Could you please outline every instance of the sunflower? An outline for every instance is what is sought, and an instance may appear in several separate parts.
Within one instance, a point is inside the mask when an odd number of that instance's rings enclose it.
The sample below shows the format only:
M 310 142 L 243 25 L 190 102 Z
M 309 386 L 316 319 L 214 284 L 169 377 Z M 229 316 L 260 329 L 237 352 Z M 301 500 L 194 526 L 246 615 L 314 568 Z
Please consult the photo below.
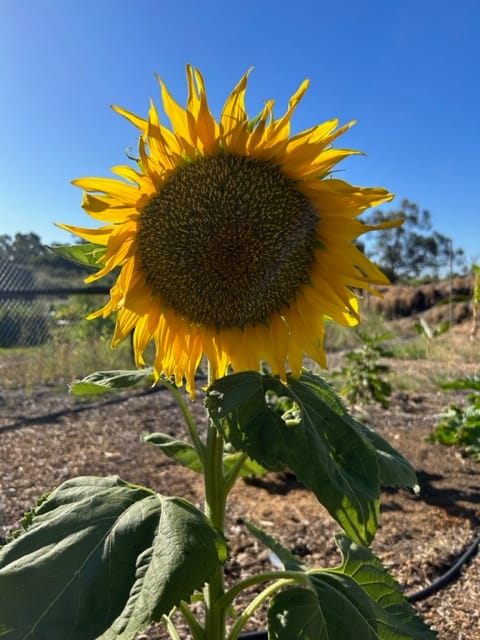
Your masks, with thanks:
M 93 281 L 118 268 L 119 272 L 107 304 L 89 317 L 117 315 L 113 347 L 132 332 L 136 364 L 145 367 L 144 352 L 152 339 L 155 343 L 154 371 L 185 385 L 193 396 L 195 373 L 204 354 L 208 358 L 213 378 L 224 376 L 228 370 L 257 370 L 261 361 L 268 363 L 273 373 L 285 378 L 287 361 L 293 375 L 300 375 L 304 353 L 325 367 L 324 319 L 328 317 L 343 325 L 357 325 L 359 318 L 355 288 L 379 293 L 372 285 L 388 284 L 387 278 L 352 242 L 360 235 L 378 227 L 364 224 L 357 219 L 360 213 L 393 197 L 386 189 L 357 187 L 330 176 L 337 162 L 358 152 L 331 146 L 354 122 L 339 127 L 336 118 L 291 136 L 290 121 L 309 84 L 305 80 L 290 100 L 285 114 L 275 119 L 272 100 L 267 101 L 258 117 L 249 120 L 245 106 L 248 71 L 229 95 L 217 122 L 210 110 L 201 73 L 187 65 L 188 100 L 185 109 L 177 103 L 159 78 L 163 107 L 171 126 L 163 125 L 152 102 L 146 120 L 118 107 L 112 107 L 140 130 L 137 164 L 113 167 L 116 178 L 82 178 L 72 183 L 84 190 L 82 206 L 90 216 L 106 224 L 96 230 L 67 225 L 59 225 L 86 240 L 104 247 L 97 272 L 86 280 Z

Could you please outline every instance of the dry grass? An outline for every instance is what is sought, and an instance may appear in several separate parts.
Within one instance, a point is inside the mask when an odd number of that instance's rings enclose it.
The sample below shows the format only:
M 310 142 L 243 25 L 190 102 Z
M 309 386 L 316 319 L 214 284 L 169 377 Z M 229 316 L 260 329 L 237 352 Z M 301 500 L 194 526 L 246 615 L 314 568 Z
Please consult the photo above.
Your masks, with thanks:
M 133 362 L 130 344 L 126 342 L 122 344 L 117 349 L 112 350 L 108 342 L 91 339 L 87 341 L 71 341 L 66 338 L 53 340 L 36 347 L 0 350 L 0 377 L 3 389 L 22 389 L 29 394 L 36 386 L 43 385 L 54 386 L 58 388 L 63 388 L 75 379 L 81 378 L 94 371 L 127 368 L 132 368 Z

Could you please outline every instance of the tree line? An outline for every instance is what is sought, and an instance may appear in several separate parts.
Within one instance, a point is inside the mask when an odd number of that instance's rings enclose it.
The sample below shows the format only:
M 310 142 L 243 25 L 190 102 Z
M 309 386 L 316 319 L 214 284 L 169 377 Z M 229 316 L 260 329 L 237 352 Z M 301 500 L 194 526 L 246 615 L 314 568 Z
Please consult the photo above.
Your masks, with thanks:
M 79 286 L 83 284 L 83 280 L 91 272 L 83 266 L 68 260 L 57 254 L 42 243 L 41 239 L 36 233 L 16 233 L 13 237 L 5 234 L 0 236 L 0 263 L 7 262 L 15 268 L 21 267 L 23 272 L 30 271 L 33 279 L 41 286 Z
M 435 279 L 442 275 L 453 272 L 464 272 L 466 268 L 466 261 L 463 249 L 454 247 L 452 239 L 433 229 L 431 213 L 405 198 L 401 203 L 399 209 L 388 211 L 377 209 L 364 218 L 364 223 L 375 224 L 396 220 L 403 220 L 403 225 L 393 228 L 383 229 L 371 234 L 367 243 L 361 246 L 362 250 L 377 263 L 393 283 L 404 282 L 427 276 Z

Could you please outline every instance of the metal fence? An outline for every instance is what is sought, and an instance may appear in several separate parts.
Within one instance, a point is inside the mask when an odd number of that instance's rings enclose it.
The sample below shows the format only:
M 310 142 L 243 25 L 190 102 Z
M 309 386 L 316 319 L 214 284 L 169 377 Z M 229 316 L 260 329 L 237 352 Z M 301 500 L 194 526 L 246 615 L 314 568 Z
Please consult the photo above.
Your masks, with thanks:
M 93 309 L 102 305 L 110 289 L 104 287 L 42 288 L 36 284 L 34 275 L 31 270 L 5 260 L 0 260 L 0 348 L 27 347 L 38 346 L 57 336 L 59 332 L 74 328 L 79 323 L 86 323 L 85 316 Z

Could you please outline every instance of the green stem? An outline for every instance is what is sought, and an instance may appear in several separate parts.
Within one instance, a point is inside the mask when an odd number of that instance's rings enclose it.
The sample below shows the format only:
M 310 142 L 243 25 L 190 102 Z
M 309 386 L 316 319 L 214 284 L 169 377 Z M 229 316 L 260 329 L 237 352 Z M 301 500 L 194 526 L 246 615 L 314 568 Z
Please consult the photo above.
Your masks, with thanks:
M 223 439 L 211 421 L 208 427 L 206 453 L 204 467 L 205 495 L 205 511 L 212 524 L 223 535 L 225 526 L 226 495 L 223 471 L 223 454 L 224 446 Z M 209 640 L 225 640 L 225 609 L 219 604 L 224 594 L 224 572 L 223 565 L 219 565 L 206 587 L 205 596 L 206 611 L 205 626 L 205 637 Z
M 220 604 L 224 609 L 228 609 L 232 604 L 235 598 L 243 591 L 250 587 L 264 582 L 273 580 L 276 581 L 283 579 L 288 580 L 293 580 L 299 583 L 303 583 L 306 582 L 305 578 L 307 574 L 302 571 L 284 571 L 272 570 L 272 571 L 256 574 L 234 584 L 224 595 Z
M 306 575 L 303 574 L 304 579 L 300 581 L 301 574 L 298 572 L 296 578 L 290 579 L 281 579 L 268 586 L 249 603 L 235 623 L 230 632 L 226 640 L 237 640 L 238 637 L 243 627 L 259 606 L 267 599 L 277 591 L 280 590 L 289 585 L 301 582 L 306 582 Z
M 192 634 L 194 640 L 205 640 L 205 636 L 204 631 L 185 601 L 182 601 L 179 606 L 179 608 L 188 624 Z
M 227 495 L 231 491 L 237 479 L 248 456 L 246 453 L 242 453 L 238 459 L 229 472 L 225 474 L 225 491 Z
M 205 513 L 217 531 L 224 536 L 227 492 L 225 487 L 223 457 L 224 453 L 224 441 L 209 416 L 204 468 L 205 500 Z M 209 640 L 225 640 L 225 627 L 226 609 L 220 603 L 225 591 L 224 576 L 224 566 L 221 563 L 205 587 L 205 638 Z M 208 387 L 212 382 L 211 367 L 208 363 Z

